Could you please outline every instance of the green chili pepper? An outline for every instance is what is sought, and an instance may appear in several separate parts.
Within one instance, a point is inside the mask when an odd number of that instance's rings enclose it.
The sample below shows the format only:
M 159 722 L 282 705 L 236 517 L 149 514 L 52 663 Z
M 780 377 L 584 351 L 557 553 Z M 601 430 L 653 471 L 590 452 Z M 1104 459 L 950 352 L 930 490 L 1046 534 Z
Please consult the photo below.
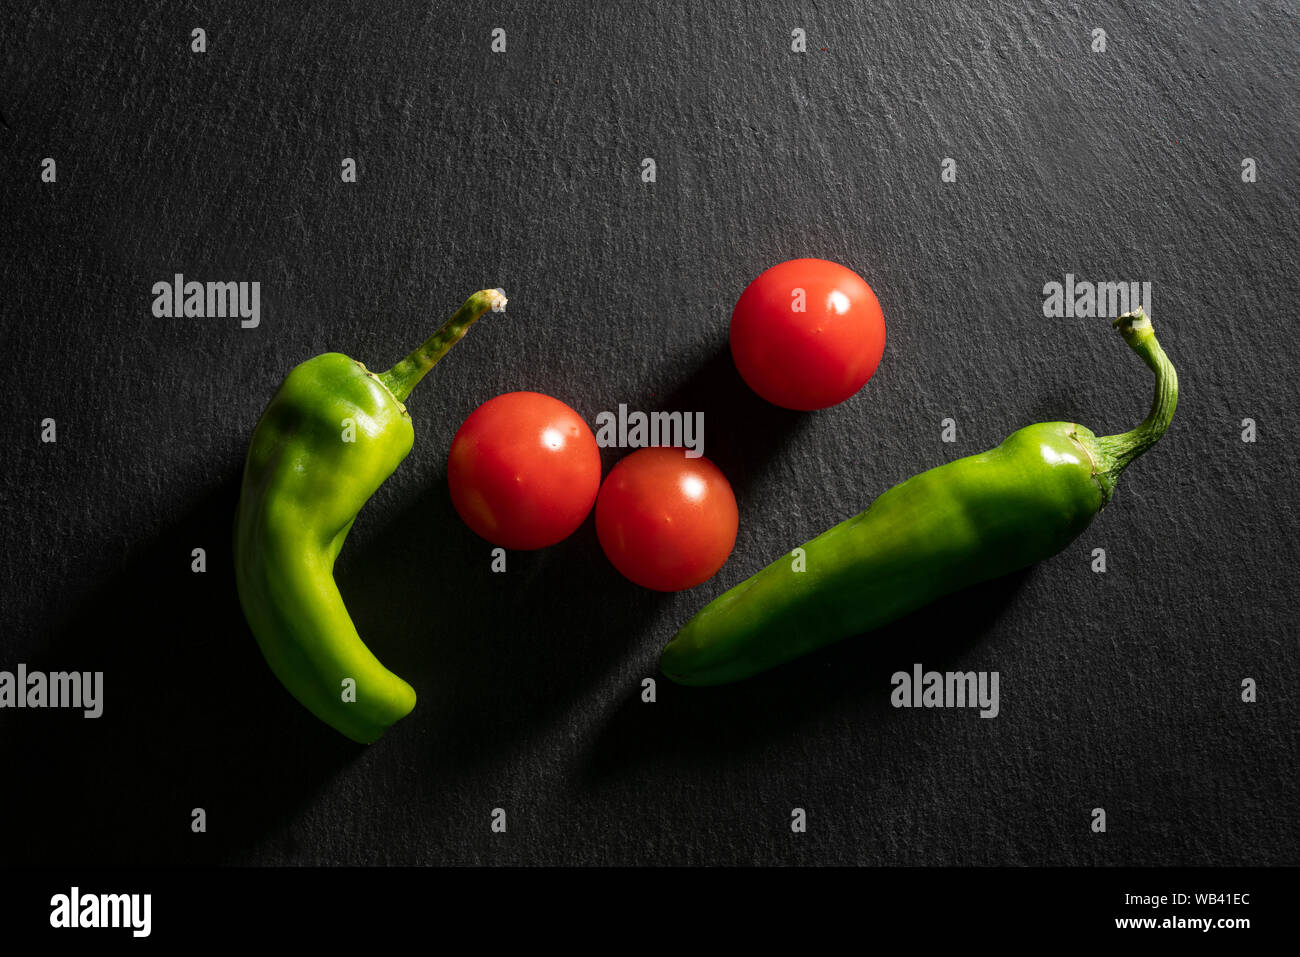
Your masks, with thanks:
M 1176 372 L 1158 343 L 1149 320 L 1140 309 L 1114 321 L 1127 343 L 1156 374 L 1155 398 L 1150 414 L 1135 430 L 1101 438 L 1078 424 L 1062 422 L 1039 423 L 1019 430 L 994 449 L 926 471 L 886 491 L 867 510 L 804 544 L 802 556 L 787 555 L 714 600 L 694 616 L 664 648 L 659 666 L 668 677 L 684 685 L 715 685 L 743 679 L 843 638 L 877 628 L 923 606 L 942 595 L 1024 567 L 1057 553 L 1084 531 L 1111 496 L 1121 471 L 1165 434 L 1175 410 L 1178 388 Z
M 370 743 L 415 707 L 415 693 L 409 684 L 386 669 L 361 641 L 333 579 L 333 565 L 360 509 L 412 449 L 415 434 L 404 401 L 418 382 L 487 310 L 502 311 L 507 301 L 499 289 L 475 292 L 436 333 L 392 369 L 376 375 L 356 360 L 335 352 L 320 355 L 294 367 L 269 403 L 252 436 L 243 477 L 234 538 L 236 580 L 242 607 L 263 655 L 284 686 L 315 715 L 354 741 Z

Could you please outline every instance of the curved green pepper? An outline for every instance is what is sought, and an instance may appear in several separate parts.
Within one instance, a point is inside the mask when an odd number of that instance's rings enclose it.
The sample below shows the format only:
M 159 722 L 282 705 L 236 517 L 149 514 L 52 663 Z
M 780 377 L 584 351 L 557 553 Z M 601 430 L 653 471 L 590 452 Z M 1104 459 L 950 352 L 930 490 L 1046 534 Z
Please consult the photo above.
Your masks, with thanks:
M 354 741 L 370 743 L 415 707 L 415 693 L 409 684 L 385 668 L 361 641 L 333 579 L 333 565 L 360 509 L 411 450 L 415 434 L 404 401 L 416 384 L 486 310 L 503 311 L 507 301 L 499 289 L 475 292 L 429 340 L 388 371 L 377 375 L 355 360 L 336 352 L 318 356 L 294 367 L 269 403 L 253 433 L 244 470 L 234 534 L 234 563 L 239 597 L 247 619 L 265 659 L 285 687 L 315 715 Z
M 800 563 L 787 555 L 716 599 L 694 616 L 663 649 L 659 666 L 667 676 L 684 685 L 712 685 L 741 680 L 843 638 L 875 629 L 923 606 L 942 595 L 1012 571 L 1054 555 L 1077 537 L 1110 499 L 1120 473 L 1164 434 L 1174 414 L 1178 389 L 1176 372 L 1156 340 L 1149 318 L 1140 309 L 1115 321 L 1127 343 L 1157 375 L 1151 414 L 1134 431 L 1101 438 L 1076 423 L 1046 422 L 1018 430 L 994 449 L 926 471 L 886 491 L 865 511 L 804 544 Z

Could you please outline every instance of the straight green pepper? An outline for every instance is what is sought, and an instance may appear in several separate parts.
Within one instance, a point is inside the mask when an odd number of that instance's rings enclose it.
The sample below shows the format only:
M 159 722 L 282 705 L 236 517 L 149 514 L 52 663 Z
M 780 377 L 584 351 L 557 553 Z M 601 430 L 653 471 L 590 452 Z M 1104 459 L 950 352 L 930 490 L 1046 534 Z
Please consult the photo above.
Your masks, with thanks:
M 1156 374 L 1152 411 L 1135 430 L 1101 438 L 1079 424 L 1061 422 L 1040 423 L 1019 430 L 994 449 L 926 471 L 884 492 L 867 510 L 804 544 L 800 562 L 788 554 L 708 604 L 678 632 L 662 652 L 660 666 L 668 678 L 685 685 L 715 685 L 744 679 L 840 639 L 880 627 L 946 594 L 1027 566 L 1057 553 L 1083 532 L 1111 497 L 1121 471 L 1165 434 L 1174 413 L 1178 391 L 1177 374 L 1158 343 L 1148 317 L 1140 309 L 1114 321 L 1127 343 Z
M 356 742 L 370 743 L 413 709 L 416 697 L 411 685 L 385 668 L 360 639 L 333 578 L 333 566 L 360 509 L 413 448 L 414 432 L 404 401 L 415 385 L 487 310 L 502 311 L 507 301 L 500 290 L 483 290 L 473 294 L 445 324 L 408 357 L 383 374 L 370 373 L 360 362 L 338 353 L 323 354 L 294 367 L 271 400 L 252 435 L 244 472 L 234 534 L 234 564 L 240 601 L 253 634 L 268 664 L 287 689 L 313 714 Z

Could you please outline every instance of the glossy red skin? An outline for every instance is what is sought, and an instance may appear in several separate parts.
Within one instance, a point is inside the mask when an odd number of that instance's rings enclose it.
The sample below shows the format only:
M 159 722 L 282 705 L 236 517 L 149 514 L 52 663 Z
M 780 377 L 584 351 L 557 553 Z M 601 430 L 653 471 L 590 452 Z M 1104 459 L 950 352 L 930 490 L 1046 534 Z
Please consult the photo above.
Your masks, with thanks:
M 735 544 L 738 527 L 738 511 L 734 494 L 724 474 L 705 457 L 687 458 L 681 448 L 645 448 L 626 456 L 611 470 L 602 487 L 596 505 L 596 527 L 601 546 L 612 563 L 629 581 L 657 591 L 677 591 L 698 585 L 714 575 L 726 561 Z
M 854 272 L 839 264 L 819 259 L 794 259 L 769 268 L 748 285 L 735 306 L 729 330 L 732 355 L 740 374 L 755 392 L 773 404 L 791 409 L 807 411 L 834 406 L 855 394 L 873 375 L 884 352 L 885 328 L 881 307 L 869 285 Z M 794 288 L 804 289 L 806 311 L 794 312 Z
M 512 392 L 490 399 L 468 416 L 452 441 L 448 461 L 448 483 L 454 507 L 469 527 L 491 543 L 513 550 L 532 550 L 557 543 L 572 534 L 589 514 L 600 488 L 601 458 L 594 434 L 577 412 L 556 398 L 533 392 Z

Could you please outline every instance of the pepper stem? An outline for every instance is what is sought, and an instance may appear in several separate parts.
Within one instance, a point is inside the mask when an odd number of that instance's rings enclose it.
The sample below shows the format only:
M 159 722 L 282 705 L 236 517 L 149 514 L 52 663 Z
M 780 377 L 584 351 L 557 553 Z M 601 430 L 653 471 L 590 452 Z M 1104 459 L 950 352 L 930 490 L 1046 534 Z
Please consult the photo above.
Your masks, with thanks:
M 502 289 L 487 289 L 476 292 L 469 297 L 453 316 L 449 319 L 420 346 L 386 372 L 380 373 L 376 376 L 400 403 L 404 401 L 422 378 L 465 334 L 471 325 L 490 309 L 494 312 L 504 312 L 507 300 Z
M 1168 429 L 1175 411 L 1178 395 L 1178 378 L 1175 369 L 1156 339 L 1151 321 L 1140 307 L 1115 320 L 1113 325 L 1118 328 L 1127 343 L 1155 373 L 1156 379 L 1154 398 L 1150 413 L 1136 428 L 1118 435 L 1097 437 L 1096 443 L 1102 454 L 1103 462 L 1098 476 L 1108 499 L 1120 475 L 1128 465 L 1158 441 Z

